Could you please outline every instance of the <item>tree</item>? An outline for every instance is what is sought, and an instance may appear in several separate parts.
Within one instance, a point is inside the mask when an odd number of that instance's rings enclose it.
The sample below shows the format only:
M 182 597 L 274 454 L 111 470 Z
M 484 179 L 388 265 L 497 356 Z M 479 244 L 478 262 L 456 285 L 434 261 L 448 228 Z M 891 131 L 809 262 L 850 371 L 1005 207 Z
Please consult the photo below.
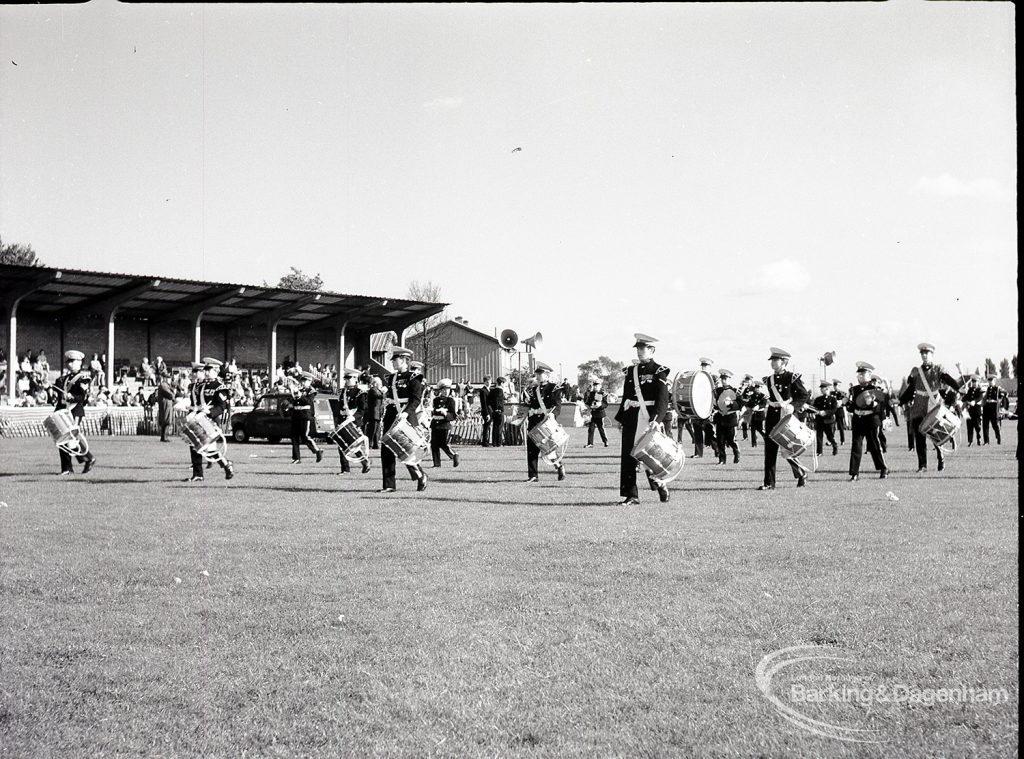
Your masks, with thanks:
M 994 362 L 991 358 L 985 358 L 985 376 L 996 373 L 996 366 Z
M 407 337 L 416 337 L 421 346 L 422 355 L 415 358 L 423 362 L 424 368 L 423 372 L 425 377 L 429 367 L 443 363 L 443 358 L 440 354 L 444 343 L 442 331 L 434 328 L 448 321 L 447 308 L 440 312 L 415 323 L 408 328 Z M 417 280 L 413 280 L 408 287 L 407 295 L 409 299 L 433 303 L 442 303 L 441 286 L 430 281 L 422 283 Z
M 283 276 L 274 287 L 297 290 L 314 291 L 319 291 L 323 289 L 323 281 L 318 273 L 311 277 L 295 267 L 290 267 L 290 273 Z M 264 286 L 271 286 L 264 280 Z
M 1010 364 L 1008 359 L 1005 358 L 1001 360 L 999 367 L 999 374 L 1001 378 L 1010 378 Z
M 1016 353 L 1012 358 L 1012 375 L 1014 379 L 1019 379 L 1018 370 L 1018 358 Z
M 27 266 L 42 266 L 42 262 L 37 257 L 31 246 L 18 243 L 5 244 L 0 237 L 0 264 L 18 265 Z
M 606 392 L 618 394 L 621 390 L 624 378 L 623 372 L 624 364 L 605 356 L 601 356 L 596 359 L 588 361 L 578 365 L 578 375 L 577 384 L 582 393 L 589 388 L 590 376 L 595 376 L 602 380 Z

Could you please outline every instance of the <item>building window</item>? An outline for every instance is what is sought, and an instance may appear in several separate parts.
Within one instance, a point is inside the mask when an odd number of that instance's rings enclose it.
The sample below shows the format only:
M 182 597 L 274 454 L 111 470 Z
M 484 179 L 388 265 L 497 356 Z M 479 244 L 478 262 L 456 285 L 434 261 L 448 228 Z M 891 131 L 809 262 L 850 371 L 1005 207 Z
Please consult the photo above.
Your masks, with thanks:
M 450 346 L 450 364 L 453 366 L 465 366 L 468 364 L 467 351 L 467 346 Z

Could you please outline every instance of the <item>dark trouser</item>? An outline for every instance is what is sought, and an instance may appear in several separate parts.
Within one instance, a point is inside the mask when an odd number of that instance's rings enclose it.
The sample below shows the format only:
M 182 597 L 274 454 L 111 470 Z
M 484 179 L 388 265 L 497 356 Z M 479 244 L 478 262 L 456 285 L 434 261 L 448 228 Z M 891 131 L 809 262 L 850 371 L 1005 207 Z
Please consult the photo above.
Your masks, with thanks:
M 309 435 L 311 424 L 311 420 L 300 414 L 293 414 L 291 418 L 291 426 L 290 435 L 292 446 L 292 460 L 300 460 L 300 444 L 306 445 L 312 453 L 316 453 L 320 450 L 311 439 Z
M 878 432 L 879 444 L 880 442 L 881 451 L 883 454 L 887 453 L 887 440 L 884 428 L 880 427 Z
M 608 441 L 604 426 L 604 417 L 594 417 L 592 414 L 590 422 L 588 425 L 588 445 L 593 445 L 595 429 L 599 432 L 602 441 L 606 446 Z
M 997 444 L 1001 444 L 1001 440 L 1000 421 L 998 417 L 998 408 L 993 406 L 986 406 L 983 408 L 982 421 L 982 428 L 985 445 L 990 443 L 989 432 L 989 425 L 992 427 Z
M 491 433 L 492 426 L 491 415 L 489 411 L 482 411 L 481 445 L 486 447 L 490 446 L 491 442 L 492 432 Z
M 845 445 L 845 431 L 847 428 L 845 414 L 841 412 L 836 414 L 836 426 L 839 436 L 840 443 Z
M 80 463 L 83 463 L 92 460 L 94 457 L 91 451 L 84 455 L 77 455 L 73 457 L 62 448 L 58 449 L 62 472 L 74 472 L 73 462 L 73 458 Z M 81 418 L 75 418 L 80 424 Z M 81 433 L 78 434 L 81 438 Z
M 430 447 L 434 466 L 440 466 L 441 461 L 440 454 L 442 451 L 447 455 L 449 459 L 454 459 L 454 454 L 449 444 L 449 432 L 448 428 L 432 428 L 431 432 Z
M 852 422 L 852 434 L 850 464 L 849 474 L 853 476 L 859 474 L 860 465 L 864 441 L 866 440 L 867 448 L 876 470 L 881 471 L 887 470 L 884 458 L 881 449 L 879 436 L 880 432 L 880 424 L 877 415 L 861 417 L 854 415 Z
M 386 446 L 381 446 L 381 461 L 383 484 L 383 488 L 396 488 L 396 476 L 397 460 L 395 454 Z M 398 415 L 397 411 L 393 406 L 389 406 L 383 421 L 385 427 L 389 428 L 396 420 Z M 420 465 L 406 465 L 412 480 L 416 480 L 425 475 Z
M 980 407 L 970 407 L 967 413 L 967 437 L 969 446 L 976 441 L 980 445 L 982 441 L 982 415 Z
M 927 450 L 929 441 L 926 435 L 919 430 L 924 417 L 918 417 L 910 420 L 908 426 L 909 431 L 913 434 L 914 448 L 917 452 L 918 464 L 919 468 L 925 468 L 927 465 Z M 937 460 L 941 464 L 943 461 L 943 455 L 940 447 L 934 446 Z
M 829 444 L 835 452 L 836 444 L 834 430 L 834 423 L 821 419 L 815 420 L 816 440 L 816 449 L 817 455 L 821 456 L 823 452 L 823 442 L 826 438 Z
M 912 424 L 912 420 L 907 417 L 906 420 L 906 425 L 908 440 L 908 451 L 915 451 L 915 432 Z
M 763 441 L 766 437 L 764 424 L 765 420 L 764 414 L 758 414 L 754 413 L 751 418 L 750 437 L 752 447 L 757 447 L 757 438 L 759 433 Z
M 492 437 L 491 442 L 494 447 L 501 447 L 503 443 L 504 420 L 505 422 L 504 410 L 491 412 L 492 422 Z
M 717 453 L 717 449 L 715 441 L 714 425 L 708 420 L 693 419 L 694 445 L 694 455 L 698 457 L 702 457 L 704 452 L 704 446 L 707 445 L 711 447 L 713 452 Z
M 727 459 L 726 454 L 726 446 L 732 449 L 735 461 L 739 460 L 739 450 L 735 440 L 736 427 L 735 423 L 725 422 L 720 421 L 716 426 L 716 443 L 718 458 L 720 462 L 725 463 Z
M 379 419 L 369 418 L 363 421 L 362 429 L 369 442 L 370 448 L 379 450 L 381 433 L 380 432 L 381 425 Z
M 766 436 L 764 440 L 764 486 L 776 487 L 776 466 L 779 447 L 771 438 Z M 782 417 L 777 413 L 765 417 L 765 429 L 771 429 Z M 803 475 L 800 468 L 793 460 L 787 460 L 792 470 L 794 477 L 799 480 Z
M 160 436 L 160 441 L 167 441 L 167 430 L 170 424 L 159 424 Z

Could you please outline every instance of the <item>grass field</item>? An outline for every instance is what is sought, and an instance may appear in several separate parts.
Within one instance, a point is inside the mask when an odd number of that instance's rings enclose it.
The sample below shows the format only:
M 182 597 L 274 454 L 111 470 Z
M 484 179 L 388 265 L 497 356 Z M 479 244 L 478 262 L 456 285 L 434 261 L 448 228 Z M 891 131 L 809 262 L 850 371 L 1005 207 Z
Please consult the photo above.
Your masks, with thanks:
M 380 470 L 337 477 L 337 454 L 291 467 L 288 445 L 232 445 L 238 476 L 228 483 L 213 469 L 203 485 L 189 485 L 187 446 L 148 438 L 100 438 L 93 442 L 100 463 L 90 475 L 57 478 L 57 454 L 46 439 L 0 441 L 0 757 L 413 755 L 470 756 L 1016 756 L 1018 749 L 1018 478 L 1016 425 L 1006 424 L 1002 447 L 962 449 L 949 458 L 946 472 L 918 475 L 901 428 L 891 435 L 889 480 L 874 479 L 866 456 L 864 480 L 847 483 L 848 443 L 799 491 L 783 464 L 776 492 L 760 493 L 761 449 L 745 448 L 739 465 L 715 466 L 713 459 L 689 460 L 668 504 L 643 491 L 640 507 L 618 507 L 617 431 L 609 448 L 582 449 L 586 431 L 574 430 L 565 483 L 544 470 L 538 484 L 525 484 L 524 450 L 462 448 L 462 467 L 433 470 L 425 494 L 402 476 L 397 494 L 379 495 Z M 923 689 L 960 688 L 1006 689 L 1007 703 L 823 704 L 802 710 L 829 724 L 876 730 L 877 744 L 826 738 L 786 721 L 754 682 L 758 662 L 777 649 L 810 644 L 841 652 L 850 660 L 828 674 Z M 776 675 L 803 682 L 824 682 L 806 661 Z

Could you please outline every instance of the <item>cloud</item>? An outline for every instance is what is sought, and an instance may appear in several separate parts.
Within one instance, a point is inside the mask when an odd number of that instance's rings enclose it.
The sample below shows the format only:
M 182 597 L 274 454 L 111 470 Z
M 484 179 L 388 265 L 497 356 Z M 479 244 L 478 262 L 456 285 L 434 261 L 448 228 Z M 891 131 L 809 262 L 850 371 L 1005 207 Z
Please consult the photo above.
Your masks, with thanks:
M 424 103 L 423 102 L 423 109 L 431 113 L 435 113 L 453 110 L 461 106 L 462 102 L 462 98 L 449 96 L 450 97 L 439 97 Z
M 937 177 L 921 177 L 916 184 L 916 189 L 927 194 L 943 197 L 965 197 L 1000 200 L 1006 198 L 1007 194 L 1000 183 L 996 180 L 991 178 L 980 178 L 968 181 L 962 181 L 948 174 L 943 174 Z
M 806 289 L 811 284 L 811 277 L 806 269 L 800 262 L 789 259 L 780 259 L 760 266 L 756 275 L 744 284 L 740 286 L 736 292 L 741 295 L 752 295 L 781 292 L 798 292 Z

